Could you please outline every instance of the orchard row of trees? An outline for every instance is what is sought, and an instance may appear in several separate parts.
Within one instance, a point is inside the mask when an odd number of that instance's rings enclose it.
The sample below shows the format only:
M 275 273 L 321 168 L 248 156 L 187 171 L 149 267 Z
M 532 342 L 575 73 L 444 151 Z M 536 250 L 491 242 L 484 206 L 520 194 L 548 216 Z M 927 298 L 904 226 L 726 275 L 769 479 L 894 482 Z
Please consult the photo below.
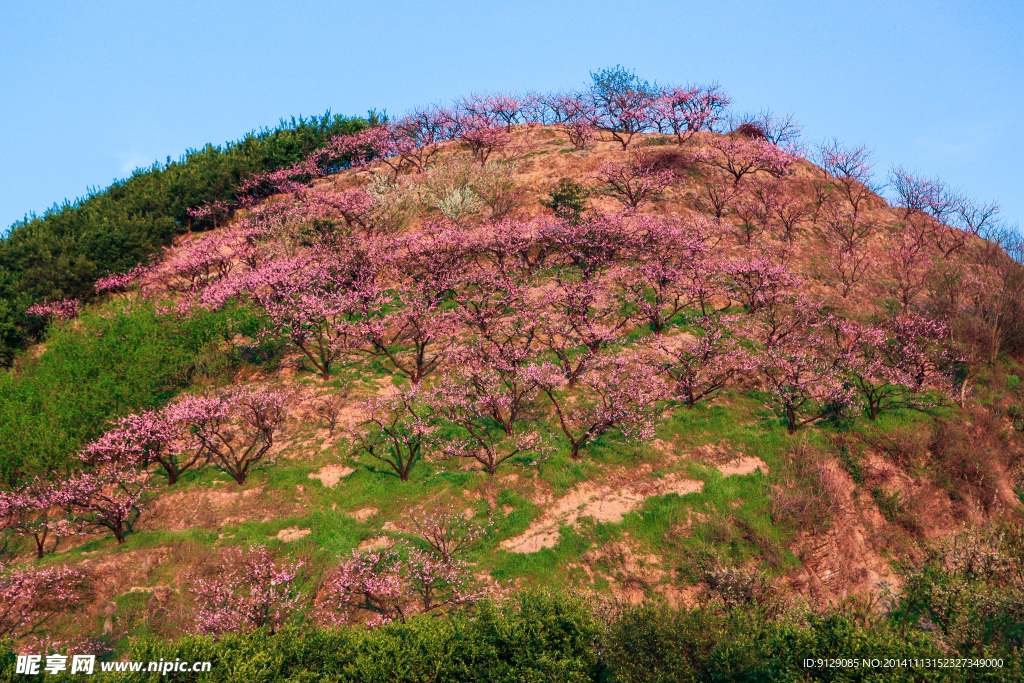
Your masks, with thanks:
M 393 397 L 371 399 L 365 406 L 371 428 L 360 448 L 387 462 L 404 481 L 413 463 L 423 455 L 438 424 L 455 425 L 463 436 L 459 449 L 446 432 L 447 453 L 477 458 L 491 474 L 502 461 L 546 447 L 538 426 L 549 414 L 575 459 L 590 442 L 613 430 L 649 439 L 667 400 L 691 407 L 732 383 L 743 382 L 762 388 L 791 431 L 860 401 L 869 419 L 886 409 L 930 405 L 951 387 L 949 375 L 954 359 L 946 327 L 908 309 L 859 322 L 845 318 L 807 295 L 804 280 L 768 256 L 743 249 L 730 255 L 718 247 L 725 239 L 720 225 L 703 219 L 660 218 L 626 213 L 565 220 L 508 220 L 466 228 L 450 223 L 426 223 L 420 232 L 395 235 L 335 233 L 307 248 L 282 243 L 256 221 L 214 234 L 178 252 L 172 260 L 139 276 L 137 286 L 175 293 L 166 305 L 186 316 L 195 307 L 217 307 L 242 298 L 265 314 L 269 334 L 289 342 L 325 380 L 340 366 L 375 359 L 409 384 Z
M 360 407 L 365 419 L 354 439 L 354 450 L 384 462 L 403 482 L 423 458 L 456 457 L 475 459 L 492 476 L 504 462 L 538 460 L 559 443 L 576 460 L 605 435 L 648 441 L 671 405 L 694 407 L 732 384 L 758 390 L 791 430 L 859 408 L 872 421 L 883 410 L 934 405 L 952 393 L 951 373 L 960 357 L 949 341 L 949 329 L 910 306 L 856 320 L 808 293 L 807 282 L 769 254 L 730 241 L 726 224 L 702 217 L 656 217 L 629 211 L 617 214 L 582 213 L 559 219 L 507 219 L 463 226 L 451 221 L 425 222 L 417 232 L 380 232 L 329 210 L 348 199 L 309 189 L 286 199 L 268 203 L 231 227 L 191 241 L 158 265 L 102 284 L 160 298 L 169 315 L 186 316 L 241 300 L 260 312 L 266 325 L 259 335 L 289 343 L 326 380 L 340 367 L 374 361 L 407 382 L 395 395 L 369 397 Z M 237 389 L 213 395 L 187 395 L 163 407 L 128 416 L 82 452 L 88 469 L 66 481 L 39 482 L 7 492 L 8 525 L 33 536 L 41 554 L 48 536 L 88 527 L 108 529 L 121 541 L 138 509 L 151 469 L 162 470 L 171 485 L 186 471 L 213 462 L 240 484 L 269 451 L 286 416 L 287 397 L 277 390 Z M 334 220 L 333 227 L 304 234 L 298 229 L 318 220 Z M 50 510 L 75 511 L 75 522 L 49 519 Z
M 716 85 L 676 87 L 653 85 L 620 68 L 593 73 L 593 87 L 578 93 L 478 96 L 465 98 L 448 107 L 431 106 L 357 135 L 338 139 L 293 167 L 252 179 L 252 187 L 287 194 L 299 201 L 268 209 L 283 223 L 296 218 L 295 211 L 306 211 L 306 232 L 328 229 L 332 221 L 343 221 L 346 229 L 367 233 L 400 232 L 410 224 L 417 204 L 463 227 L 488 206 L 491 221 L 514 215 L 523 192 L 510 177 L 516 164 L 488 162 L 497 154 L 515 155 L 512 128 L 516 124 L 555 126 L 581 146 L 601 135 L 631 147 L 640 133 L 661 132 L 683 147 L 678 152 L 665 147 L 636 147 L 625 161 L 606 161 L 590 176 L 599 183 L 598 191 L 618 199 L 628 211 L 662 197 L 667 188 L 688 186 L 697 178 L 693 208 L 732 225 L 740 245 L 753 246 L 777 237 L 780 262 L 785 262 L 799 236 L 821 243 L 825 256 L 812 274 L 827 281 L 844 299 L 861 294 L 887 299 L 905 310 L 925 303 L 930 316 L 954 322 L 952 332 L 972 360 L 993 361 L 1000 351 L 1024 340 L 1024 317 L 1015 284 L 1020 278 L 1021 238 L 1001 223 L 997 203 L 978 203 L 935 180 L 893 167 L 885 184 L 875 179 L 870 152 L 865 146 L 847 147 L 831 139 L 808 151 L 798 140 L 800 129 L 790 116 L 780 120 L 769 112 L 739 117 L 727 113 L 728 98 Z M 308 181 L 333 171 L 329 159 L 342 158 L 375 176 L 369 185 L 336 195 L 312 190 Z M 478 172 L 453 162 L 445 151 L 453 140 L 469 150 L 480 165 Z M 789 175 L 799 153 L 809 155 L 822 171 L 796 178 Z M 876 197 L 886 185 L 894 192 L 894 212 Z M 557 216 L 573 220 L 562 205 L 551 205 Z M 239 206 L 252 203 L 244 192 L 236 199 Z M 706 134 L 729 129 L 728 135 Z
M 466 552 L 483 537 L 490 525 L 467 520 L 453 506 L 441 506 L 434 510 L 415 512 L 409 516 L 408 540 L 398 540 L 383 548 L 352 552 L 338 558 L 338 565 L 315 578 L 303 575 L 304 560 L 278 561 L 265 545 L 225 549 L 217 566 L 201 567 L 183 578 L 184 606 L 189 613 L 189 632 L 219 635 L 263 629 L 273 633 L 298 612 L 310 606 L 302 587 L 314 584 L 311 615 L 317 623 L 336 626 L 359 622 L 374 626 L 407 619 L 418 614 L 441 614 L 487 597 L 501 596 L 502 590 L 497 584 L 477 582 L 464 559 Z M 87 595 L 88 572 L 65 566 L 8 568 L 0 563 L 0 596 L 4 596 L 0 617 L 0 637 L 14 639 L 38 636 L 55 615 L 74 610 Z
M 262 388 L 235 388 L 205 395 L 189 394 L 160 409 L 127 416 L 80 452 L 81 470 L 46 479 L 40 478 L 22 486 L 0 491 L 0 525 L 4 530 L 33 540 L 38 558 L 55 550 L 62 537 L 97 532 L 109 532 L 122 544 L 142 510 L 146 493 L 154 487 L 153 472 L 162 471 L 172 486 L 184 472 L 212 463 L 242 485 L 251 469 L 265 460 L 287 415 L 284 392 Z
M 374 626 L 403 621 L 417 614 L 442 614 L 488 597 L 499 597 L 504 591 L 498 584 L 478 582 L 464 558 L 467 552 L 486 534 L 490 526 L 466 519 L 454 505 L 441 505 L 433 509 L 414 511 L 407 517 L 409 540 L 395 541 L 380 549 L 356 550 L 339 557 L 337 567 L 327 571 L 310 594 L 315 596 L 310 614 L 317 623 L 334 626 L 358 623 Z M 226 550 L 219 567 L 195 574 L 191 580 L 196 608 L 195 633 L 218 634 L 266 629 L 272 633 L 307 604 L 301 590 L 303 561 L 279 563 L 264 545 Z
M 182 192 L 169 224 L 178 226 L 160 237 L 164 245 L 181 226 L 203 228 L 223 224 L 234 209 L 250 206 L 272 193 L 304 191 L 310 181 L 345 168 L 379 161 L 394 172 L 396 183 L 402 171 L 426 172 L 449 142 L 458 140 L 481 163 L 513 144 L 512 127 L 519 124 L 552 126 L 563 130 L 578 149 L 601 135 L 628 147 L 643 133 L 657 132 L 681 145 L 706 132 L 732 130 L 728 136 L 701 136 L 704 149 L 690 149 L 685 159 L 714 169 L 716 177 L 703 184 L 698 207 L 717 216 L 735 213 L 749 242 L 759 223 L 764 227 L 773 216 L 779 221 L 786 239 L 812 209 L 771 183 L 740 191 L 741 180 L 784 175 L 798 153 L 807 152 L 799 141 L 800 127 L 790 117 L 778 118 L 769 111 L 740 117 L 728 111 L 729 97 L 716 85 L 665 86 L 646 82 L 620 66 L 592 73 L 593 85 L 584 92 L 466 97 L 447 107 L 435 106 L 416 109 L 395 122 L 383 121 L 373 114 L 366 121 L 327 116 L 265 132 L 238 146 L 246 154 L 262 153 L 259 163 L 243 165 L 234 171 L 234 181 L 220 184 L 215 196 L 190 199 Z M 861 280 L 870 260 L 865 241 L 879 229 L 866 210 L 872 192 L 882 188 L 872 180 L 869 150 L 862 146 L 848 150 L 834 141 L 822 144 L 813 156 L 829 176 L 831 182 L 814 184 L 813 221 L 823 223 L 830 238 L 830 268 L 848 290 Z M 939 240 L 946 251 L 962 248 L 962 233 L 1007 239 L 1008 233 L 998 231 L 998 204 L 977 204 L 936 181 L 893 168 L 889 180 L 909 228 L 899 248 L 912 260 L 927 239 Z M 597 174 L 632 208 L 648 200 L 668 183 L 668 174 L 643 153 L 633 163 L 608 165 Z M 46 306 L 63 299 L 91 297 L 81 284 L 96 278 L 92 265 L 78 285 L 36 288 L 17 304 L 4 292 L 7 321 L 0 330 L 20 339 L 22 329 L 41 330 L 40 316 L 24 317 L 31 302 Z M 118 274 L 144 254 L 120 248 L 117 259 L 103 258 Z M 351 196 L 339 210 L 361 214 L 381 197 Z M 0 265 L 15 281 L 27 266 L 25 257 L 7 264 L 0 253 Z M 16 228 L 4 242 L 5 254 L 29 232 L 29 223 Z M 448 206 L 480 201 L 462 191 L 462 197 L 439 197 L 438 204 Z M 61 277 L 67 268 L 50 265 L 45 270 Z M 91 236 L 90 249 L 103 242 L 102 236 Z M 139 175 L 139 181 L 157 173 L 156 169 Z M 379 182 L 376 194 L 389 191 Z M 194 179 L 193 188 L 208 184 Z M 153 214 L 150 200 L 144 213 Z M 155 242 L 143 250 L 152 254 Z M 57 212 L 46 220 L 57 221 Z
M 848 241 L 862 231 L 857 224 L 872 195 L 884 187 L 873 180 L 870 151 L 864 146 L 849 148 L 832 139 L 809 151 L 799 139 L 801 128 L 790 115 L 779 118 L 769 110 L 740 116 L 729 111 L 730 98 L 717 84 L 676 86 L 653 85 L 621 67 L 592 72 L 592 87 L 580 92 L 477 95 L 459 99 L 451 105 L 416 108 L 398 120 L 383 122 L 352 136 L 337 137 L 293 166 L 249 177 L 232 203 L 207 204 L 191 212 L 211 219 L 236 206 L 247 206 L 273 192 L 302 191 L 310 180 L 336 172 L 347 164 L 358 167 L 377 160 L 397 177 L 406 172 L 424 173 L 442 154 L 448 143 L 458 141 L 481 165 L 496 154 L 515 150 L 513 127 L 518 125 L 551 127 L 562 131 L 577 150 L 602 137 L 630 148 L 644 133 L 657 133 L 681 146 L 696 140 L 710 149 L 695 150 L 689 159 L 705 162 L 735 186 L 763 171 L 780 177 L 799 154 L 811 156 L 834 182 L 818 188 L 817 198 L 833 220 L 849 224 L 839 231 Z M 919 177 L 898 166 L 891 171 L 888 183 L 906 219 L 921 213 L 976 236 L 993 227 L 1000 209 L 996 203 L 979 204 L 934 179 Z M 656 184 L 666 175 L 641 166 L 626 170 Z M 619 167 L 600 174 L 611 178 L 624 172 Z M 729 193 L 726 188 L 715 188 L 710 194 Z M 711 131 L 729 136 L 700 136 Z M 709 197 L 713 205 L 719 197 Z
M 304 223 L 299 240 L 332 228 L 341 216 L 348 228 L 374 232 L 400 230 L 411 221 L 414 206 L 408 195 L 418 193 L 428 208 L 457 223 L 486 204 L 493 220 L 513 212 L 521 193 L 509 176 L 515 165 L 487 164 L 488 158 L 513 144 L 512 127 L 519 124 L 556 126 L 581 146 L 601 134 L 629 147 L 639 134 L 658 130 L 683 146 L 699 134 L 728 127 L 730 135 L 701 136 L 699 148 L 689 144 L 682 155 L 639 150 L 625 163 L 606 162 L 594 175 L 609 193 L 631 210 L 657 197 L 678 178 L 679 167 L 702 168 L 704 178 L 695 207 L 720 219 L 736 216 L 739 240 L 748 245 L 768 231 L 791 243 L 801 223 L 815 225 L 826 241 L 828 275 L 838 281 L 844 297 L 863 282 L 875 258 L 870 245 L 885 227 L 871 211 L 873 195 L 881 187 L 874 182 L 869 151 L 864 147 L 846 148 L 833 140 L 818 147 L 813 156 L 825 172 L 825 179 L 803 183 L 795 193 L 774 179 L 786 175 L 803 146 L 797 142 L 800 130 L 790 116 L 780 120 L 769 112 L 739 118 L 726 112 L 730 100 L 717 85 L 680 87 L 652 85 L 619 67 L 594 73 L 591 89 L 574 93 L 480 96 L 466 97 L 449 107 L 434 106 L 415 110 L 397 121 L 378 122 L 360 133 L 335 137 L 291 166 L 248 176 L 231 201 L 220 199 L 191 208 L 187 214 L 203 225 L 223 223 L 231 212 L 277 192 L 303 197 L 301 202 L 253 209 L 267 221 Z M 897 192 L 903 223 L 887 235 L 886 254 L 897 262 L 890 294 L 905 306 L 926 287 L 934 245 L 945 257 L 964 250 L 969 235 L 985 235 L 1005 247 L 1009 233 L 999 230 L 997 204 L 978 205 L 935 180 L 922 178 L 895 167 L 889 183 Z M 369 186 L 338 195 L 314 192 L 309 182 L 349 166 L 368 169 L 371 161 L 394 172 L 390 180 L 377 172 Z M 482 166 L 479 171 L 447 163 L 434 168 L 450 142 L 458 140 Z M 66 315 L 73 304 L 54 298 L 31 309 L 39 317 Z M 127 280 L 130 273 L 103 279 L 97 284 L 100 290 Z M 222 267 L 218 254 L 210 252 L 207 267 Z M 961 269 L 946 280 L 965 277 Z M 411 170 L 417 179 L 402 175 Z
M 576 149 L 582 149 L 603 135 L 627 148 L 643 133 L 661 132 L 681 146 L 702 132 L 717 130 L 725 122 L 740 131 L 743 142 L 713 140 L 711 144 L 721 145 L 730 161 L 722 168 L 737 181 L 756 170 L 783 171 L 790 156 L 777 146 L 794 142 L 800 130 L 789 117 L 781 121 L 768 112 L 737 119 L 726 113 L 731 100 L 718 85 L 659 86 L 650 84 L 620 67 L 592 73 L 593 85 L 587 91 L 516 95 L 477 95 L 463 98 L 448 107 L 438 105 L 413 109 L 400 119 L 373 126 L 356 135 L 337 137 L 299 162 L 273 172 L 253 175 L 242 186 L 232 202 L 209 202 L 193 210 L 193 215 L 209 218 L 226 215 L 235 208 L 247 206 L 273 192 L 304 190 L 310 180 L 337 172 L 345 164 L 358 167 L 377 161 L 392 171 L 395 179 L 407 172 L 425 173 L 450 143 L 457 141 L 482 165 L 494 156 L 515 149 L 513 130 L 516 125 L 547 126 L 563 131 Z
M 825 144 L 817 152 L 827 177 L 813 183 L 815 223 L 841 265 L 849 258 L 851 279 L 835 278 L 843 300 L 866 273 L 865 256 L 885 232 L 881 283 L 894 302 L 888 314 L 863 314 L 855 321 L 833 300 L 808 296 L 809 281 L 792 271 L 792 245 L 802 214 L 777 178 L 794 162 L 774 141 L 792 141 L 793 123 L 744 122 L 715 146 L 688 150 L 684 162 L 729 175 L 720 188 L 758 200 L 761 209 L 744 218 L 745 206 L 722 201 L 715 217 L 660 218 L 638 215 L 636 209 L 680 177 L 642 149 L 624 163 L 604 163 L 594 175 L 626 206 L 617 216 L 586 212 L 585 191 L 571 183 L 551 195 L 555 221 L 515 218 L 516 187 L 507 168 L 478 157 L 479 167 L 452 159 L 413 162 L 388 153 L 406 119 L 344 139 L 330 157 L 313 155 L 301 166 L 265 176 L 263 190 L 288 193 L 251 208 L 229 228 L 192 240 L 156 264 L 100 280 L 96 289 L 171 294 L 164 307 L 181 315 L 243 299 L 264 315 L 268 326 L 258 337 L 288 340 L 326 380 L 338 366 L 373 358 L 410 383 L 398 396 L 369 400 L 358 449 L 387 463 L 403 481 L 417 460 L 436 451 L 476 459 L 492 474 L 505 460 L 542 455 L 557 433 L 574 458 L 608 432 L 649 439 L 668 401 L 691 406 L 734 382 L 760 389 L 791 431 L 859 404 L 871 420 L 886 409 L 927 406 L 950 392 L 953 366 L 996 354 L 1009 327 L 1003 314 L 1018 269 L 995 248 L 989 261 L 976 256 L 989 247 L 941 221 L 967 205 L 939 184 L 896 171 L 907 200 L 902 222 L 885 230 L 870 208 L 871 165 L 866 151 Z M 528 97 L 468 98 L 453 110 L 433 110 L 431 122 L 492 112 L 508 129 L 530 110 Z M 382 158 L 395 174 L 375 173 L 369 185 L 336 193 L 310 183 L 342 155 L 360 167 Z M 192 449 L 169 450 L 168 478 L 211 457 L 241 483 L 246 467 L 228 462 L 209 439 Z M 56 319 L 75 315 L 76 301 L 56 301 L 35 309 Z M 406 230 L 424 203 L 446 217 Z M 962 337 L 951 347 L 949 328 L 932 320 L 939 303 Z M 781 229 L 781 247 L 766 244 L 753 226 L 758 222 L 766 229 Z M 474 216 L 466 190 L 491 209 L 488 221 Z M 982 232 L 995 209 L 972 219 L 972 232 Z M 577 96 L 598 107 L 598 79 L 594 91 Z M 169 424 L 198 429 L 190 420 L 162 417 Z M 741 217 L 738 227 L 720 219 L 731 209 Z M 775 124 L 789 132 L 757 135 Z M 738 246 L 727 248 L 729 231 L 738 237 Z M 910 235 L 915 248 L 899 249 Z M 554 429 L 540 429 L 547 417 Z

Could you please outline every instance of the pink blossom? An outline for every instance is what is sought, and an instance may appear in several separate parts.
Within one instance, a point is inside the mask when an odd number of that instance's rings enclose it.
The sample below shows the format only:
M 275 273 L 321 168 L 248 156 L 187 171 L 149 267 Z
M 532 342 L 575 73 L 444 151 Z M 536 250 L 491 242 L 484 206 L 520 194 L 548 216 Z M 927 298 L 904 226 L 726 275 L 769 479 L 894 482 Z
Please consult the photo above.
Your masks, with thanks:
M 608 187 L 607 192 L 631 209 L 635 209 L 642 205 L 659 197 L 674 181 L 676 177 L 673 171 L 655 168 L 652 155 L 636 151 L 626 163 L 619 163 L 608 161 L 604 162 L 593 175 Z
M 776 308 L 793 294 L 796 287 L 801 284 L 802 279 L 766 256 L 753 256 L 727 261 L 722 266 L 722 271 L 729 279 L 728 288 L 745 306 L 750 313 L 755 313 L 765 308 Z
M 857 284 L 861 281 L 872 264 L 872 261 L 867 250 L 859 245 L 851 249 L 845 247 L 841 245 L 829 244 L 827 255 L 827 264 L 837 283 L 841 297 L 846 298 Z
M 698 132 L 712 131 L 731 101 L 716 83 L 706 86 L 669 87 L 661 89 L 652 105 L 652 119 L 660 132 L 669 132 L 675 135 L 677 143 L 681 145 L 689 140 Z
M 125 543 L 125 535 L 130 532 L 141 512 L 143 496 L 149 487 L 148 476 L 131 468 L 116 464 L 106 464 L 89 471 L 81 472 L 65 480 L 61 489 L 62 502 L 70 507 L 75 513 L 74 523 L 84 530 L 110 530 L 119 544 Z
M 199 221 L 211 221 L 214 229 L 227 218 L 231 210 L 231 205 L 227 202 L 217 200 L 209 201 L 198 207 L 194 207 L 187 210 L 188 216 Z
M 864 145 L 851 148 L 844 147 L 838 140 L 834 139 L 821 143 L 814 157 L 824 171 L 831 176 L 834 187 L 838 193 L 850 206 L 853 222 L 857 221 L 864 201 L 874 194 L 873 163 L 870 158 L 872 152 Z
M 654 105 L 658 94 L 656 89 L 640 79 L 623 71 L 606 70 L 592 74 L 595 83 L 589 94 L 594 104 L 596 115 L 594 122 L 599 129 L 609 134 L 612 140 L 619 142 L 625 150 L 637 134 L 650 130 L 654 124 Z
M 436 557 L 440 558 L 442 562 L 449 563 L 466 553 L 468 549 L 485 536 L 493 525 L 493 521 L 489 520 L 486 525 L 481 525 L 465 517 L 460 509 L 452 503 L 433 510 L 414 512 L 410 517 L 411 526 L 416 535 L 430 547 Z
M 59 544 L 61 537 L 76 534 L 76 528 L 68 518 L 67 502 L 62 492 L 62 485 L 60 481 L 43 481 L 38 479 L 17 489 L 0 491 L 0 529 L 13 532 L 23 536 L 31 536 L 35 544 L 37 557 L 42 558 L 46 552 L 54 552 Z M 47 551 L 47 540 L 53 541 Z
M 91 464 L 110 463 L 146 469 L 151 464 L 157 464 L 167 473 L 168 485 L 173 485 L 183 473 L 205 461 L 205 448 L 190 430 L 187 418 L 177 402 L 159 410 L 149 411 L 120 418 L 113 427 L 87 446 L 79 456 Z
M 58 300 L 43 304 L 38 303 L 33 305 L 26 310 L 26 314 L 31 315 L 48 318 L 52 320 L 68 320 L 75 317 L 79 311 L 81 303 L 78 299 L 65 299 L 63 300 Z
M 361 424 L 365 431 L 358 436 L 353 450 L 357 453 L 364 453 L 386 464 L 403 482 L 407 481 L 412 467 L 425 457 L 426 453 L 437 441 L 436 426 L 430 416 L 429 407 L 421 389 L 415 387 L 399 391 L 396 395 L 388 397 L 372 397 L 363 403 L 363 408 L 370 416 Z
M 179 423 L 187 427 L 193 439 L 205 449 L 206 456 L 220 469 L 232 476 L 239 485 L 243 484 L 251 468 L 264 460 L 273 444 L 276 433 L 280 430 L 288 415 L 287 405 L 288 395 L 282 391 L 260 387 L 237 387 L 206 395 L 192 394 L 183 396 L 168 408 L 168 414 Z
M 419 550 L 398 545 L 393 545 L 385 549 L 360 553 L 354 550 L 350 557 L 341 557 L 340 567 L 321 586 L 318 613 L 321 619 L 332 624 L 345 624 L 363 620 L 370 627 L 397 621 L 402 622 L 416 614 L 439 614 L 474 602 L 485 596 L 488 591 L 474 586 L 469 569 L 459 560 L 452 558 L 445 560 Z
M 776 176 L 783 176 L 795 159 L 772 143 L 762 139 L 751 140 L 735 136 L 711 137 L 707 142 L 714 152 L 703 158 L 704 163 L 719 169 L 733 178 L 734 185 L 738 185 L 745 176 L 763 172 Z
M 695 327 L 699 329 L 698 336 L 659 337 L 654 343 L 655 348 L 661 352 L 660 369 L 668 378 L 670 397 L 681 402 L 690 410 L 699 401 L 708 399 L 730 383 L 740 373 L 753 368 L 753 363 L 749 354 L 745 352 L 735 335 L 735 321 L 732 317 L 704 316 L 693 321 Z
M 610 346 L 617 338 L 629 320 L 614 300 L 605 296 L 605 287 L 595 279 L 565 279 L 548 284 L 541 296 L 541 311 L 538 316 L 543 335 L 542 340 L 556 358 L 567 381 L 572 385 L 583 375 L 590 371 L 598 361 L 599 353 Z
M 264 628 L 271 634 L 275 633 L 300 606 L 301 596 L 295 581 L 304 562 L 275 563 L 272 555 L 264 545 L 254 545 L 245 550 L 230 548 L 226 550 L 214 576 L 209 578 L 201 574 L 192 574 L 186 582 L 196 601 L 195 631 L 204 634 L 244 633 Z
M 598 115 L 595 107 L 591 99 L 579 93 L 555 93 L 544 99 L 547 109 L 552 113 L 552 123 L 564 131 L 575 149 L 579 150 L 584 148 L 597 136 L 596 123 Z
M 143 279 L 152 269 L 152 265 L 140 264 L 130 270 L 124 273 L 111 274 L 105 277 L 98 279 L 95 284 L 95 292 L 100 293 L 106 291 L 116 292 L 125 291 L 139 284 Z
M 885 241 L 882 262 L 885 275 L 885 285 L 892 297 L 900 302 L 904 308 L 911 306 L 926 287 L 932 271 L 932 257 L 929 245 L 925 240 L 909 231 L 889 235 Z
M 952 396 L 949 368 L 956 359 L 948 346 L 949 330 L 945 324 L 919 315 L 904 312 L 872 325 L 865 325 L 853 321 L 830 319 L 827 324 L 832 330 L 837 347 L 847 360 L 847 368 L 864 402 L 870 420 L 875 420 L 880 412 L 900 408 L 918 408 L 938 405 L 936 398 Z
M 818 421 L 833 411 L 841 410 L 854 401 L 854 389 L 845 384 L 843 373 L 846 357 L 840 354 L 828 352 L 828 348 L 820 336 L 809 329 L 805 335 L 789 337 L 785 343 L 762 349 L 758 355 L 757 362 L 761 377 L 769 393 L 768 404 L 785 418 L 788 432 L 792 434 L 802 426 Z
M 655 407 L 662 395 L 662 389 L 651 366 L 637 357 L 624 354 L 602 358 L 596 365 L 593 372 L 582 376 L 578 392 L 571 392 L 568 380 L 558 367 L 550 363 L 542 363 L 530 366 L 526 375 L 534 380 L 549 400 L 556 413 L 560 430 L 571 450 L 570 457 L 578 461 L 582 449 L 615 428 L 628 440 L 644 441 L 653 439 L 654 431 L 660 416 Z
M 457 369 L 442 378 L 440 383 L 430 396 L 430 408 L 441 418 L 457 427 L 461 437 L 450 440 L 441 448 L 446 455 L 477 460 L 492 477 L 501 464 L 517 456 L 544 450 L 546 446 L 539 432 L 525 427 L 525 415 L 541 391 L 520 365 L 507 363 L 496 354 L 489 353 L 489 345 L 463 349 Z
M 81 584 L 85 577 L 81 572 L 64 566 L 44 568 L 33 567 L 9 568 L 0 561 L 0 638 L 16 640 L 35 634 L 52 616 L 75 606 L 81 598 Z
M 667 324 L 678 314 L 691 307 L 703 307 L 710 297 L 708 276 L 716 269 L 705 241 L 713 229 L 705 222 L 698 219 L 685 221 L 652 219 L 645 217 L 638 232 L 633 260 L 625 265 L 615 266 L 610 273 L 618 288 L 619 297 L 628 308 L 631 316 L 639 324 L 649 324 L 654 334 L 661 334 Z

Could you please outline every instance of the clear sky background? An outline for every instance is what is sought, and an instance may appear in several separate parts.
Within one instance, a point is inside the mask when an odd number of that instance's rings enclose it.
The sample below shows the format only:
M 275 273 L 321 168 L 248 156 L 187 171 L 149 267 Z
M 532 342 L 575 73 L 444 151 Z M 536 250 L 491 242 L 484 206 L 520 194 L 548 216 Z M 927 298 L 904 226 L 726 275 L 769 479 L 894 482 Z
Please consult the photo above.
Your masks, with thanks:
M 389 1 L 217 2 L 81 0 L 70 2 L 4 2 L 0 31 L 0 231 L 28 214 L 130 174 L 133 169 L 211 142 L 218 144 L 293 115 L 332 112 L 359 115 L 374 107 L 395 116 L 413 106 L 476 92 L 575 89 L 589 85 L 589 71 L 621 64 L 647 79 L 667 83 L 719 81 L 740 112 L 768 107 L 797 116 L 810 143 L 829 137 L 873 147 L 881 179 L 893 163 L 938 177 L 980 200 L 999 200 L 1010 223 L 1024 220 L 1024 1 L 862 0 L 855 2 L 719 0 L 702 2 L 637 0 L 570 2 Z

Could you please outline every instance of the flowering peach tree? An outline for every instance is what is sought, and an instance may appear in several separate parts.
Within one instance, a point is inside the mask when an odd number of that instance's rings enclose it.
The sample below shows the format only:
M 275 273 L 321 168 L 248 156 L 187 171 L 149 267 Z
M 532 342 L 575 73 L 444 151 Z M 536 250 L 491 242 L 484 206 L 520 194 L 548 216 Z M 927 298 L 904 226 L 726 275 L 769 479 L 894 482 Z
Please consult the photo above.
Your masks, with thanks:
M 188 586 L 196 602 L 195 631 L 204 634 L 244 633 L 265 628 L 269 634 L 275 633 L 300 606 L 301 598 L 297 580 L 303 561 L 277 562 L 264 545 L 254 545 L 246 549 L 230 548 L 225 551 L 215 574 L 210 577 L 195 573 L 189 577 Z
M 245 483 L 246 478 L 253 467 L 264 461 L 288 415 L 286 404 L 289 396 L 283 391 L 261 387 L 238 387 L 204 395 L 187 395 L 175 404 L 174 412 L 187 427 L 215 466 L 227 473 L 240 485 Z
M 318 613 L 321 619 L 331 624 L 366 623 L 369 627 L 393 622 L 403 622 L 417 614 L 440 614 L 474 602 L 485 596 L 486 591 L 476 586 L 468 567 L 460 560 L 451 557 L 447 560 L 402 544 L 395 544 L 383 549 L 363 552 L 353 551 L 349 557 L 340 557 L 340 566 L 322 585 L 318 602 Z
M 81 600 L 83 573 L 65 566 L 41 568 L 32 566 L 17 568 L 6 566 L 0 561 L 0 638 L 15 640 L 34 634 L 52 617 L 75 606 Z

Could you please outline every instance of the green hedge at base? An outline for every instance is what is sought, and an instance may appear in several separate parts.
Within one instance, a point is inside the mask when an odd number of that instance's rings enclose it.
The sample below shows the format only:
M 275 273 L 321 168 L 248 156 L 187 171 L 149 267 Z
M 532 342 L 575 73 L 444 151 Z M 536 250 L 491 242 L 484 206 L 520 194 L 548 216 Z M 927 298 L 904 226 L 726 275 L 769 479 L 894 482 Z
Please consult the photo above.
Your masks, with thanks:
M 204 681 L 223 683 L 325 683 L 484 682 L 507 683 L 575 682 L 620 683 L 843 681 L 1020 681 L 1024 673 L 1015 651 L 974 653 L 978 657 L 1002 658 L 1002 668 L 902 666 L 917 658 L 956 663 L 933 642 L 930 634 L 919 630 L 904 634 L 887 622 L 860 628 L 842 616 L 772 619 L 750 610 L 669 609 L 645 606 L 629 609 L 604 628 L 586 602 L 575 596 L 522 593 L 503 605 L 484 604 L 474 612 L 442 618 L 423 617 L 371 630 L 358 626 L 333 630 L 293 627 L 274 635 L 259 632 L 214 639 L 195 635 L 175 641 L 136 640 L 118 659 L 147 662 L 174 661 L 211 661 L 210 673 L 100 673 L 80 680 L 131 682 Z M 0 682 L 32 680 L 13 674 L 14 656 L 9 650 L 0 655 Z M 847 659 L 848 666 L 806 666 L 805 659 Z M 46 680 L 69 680 L 72 676 L 46 676 Z

